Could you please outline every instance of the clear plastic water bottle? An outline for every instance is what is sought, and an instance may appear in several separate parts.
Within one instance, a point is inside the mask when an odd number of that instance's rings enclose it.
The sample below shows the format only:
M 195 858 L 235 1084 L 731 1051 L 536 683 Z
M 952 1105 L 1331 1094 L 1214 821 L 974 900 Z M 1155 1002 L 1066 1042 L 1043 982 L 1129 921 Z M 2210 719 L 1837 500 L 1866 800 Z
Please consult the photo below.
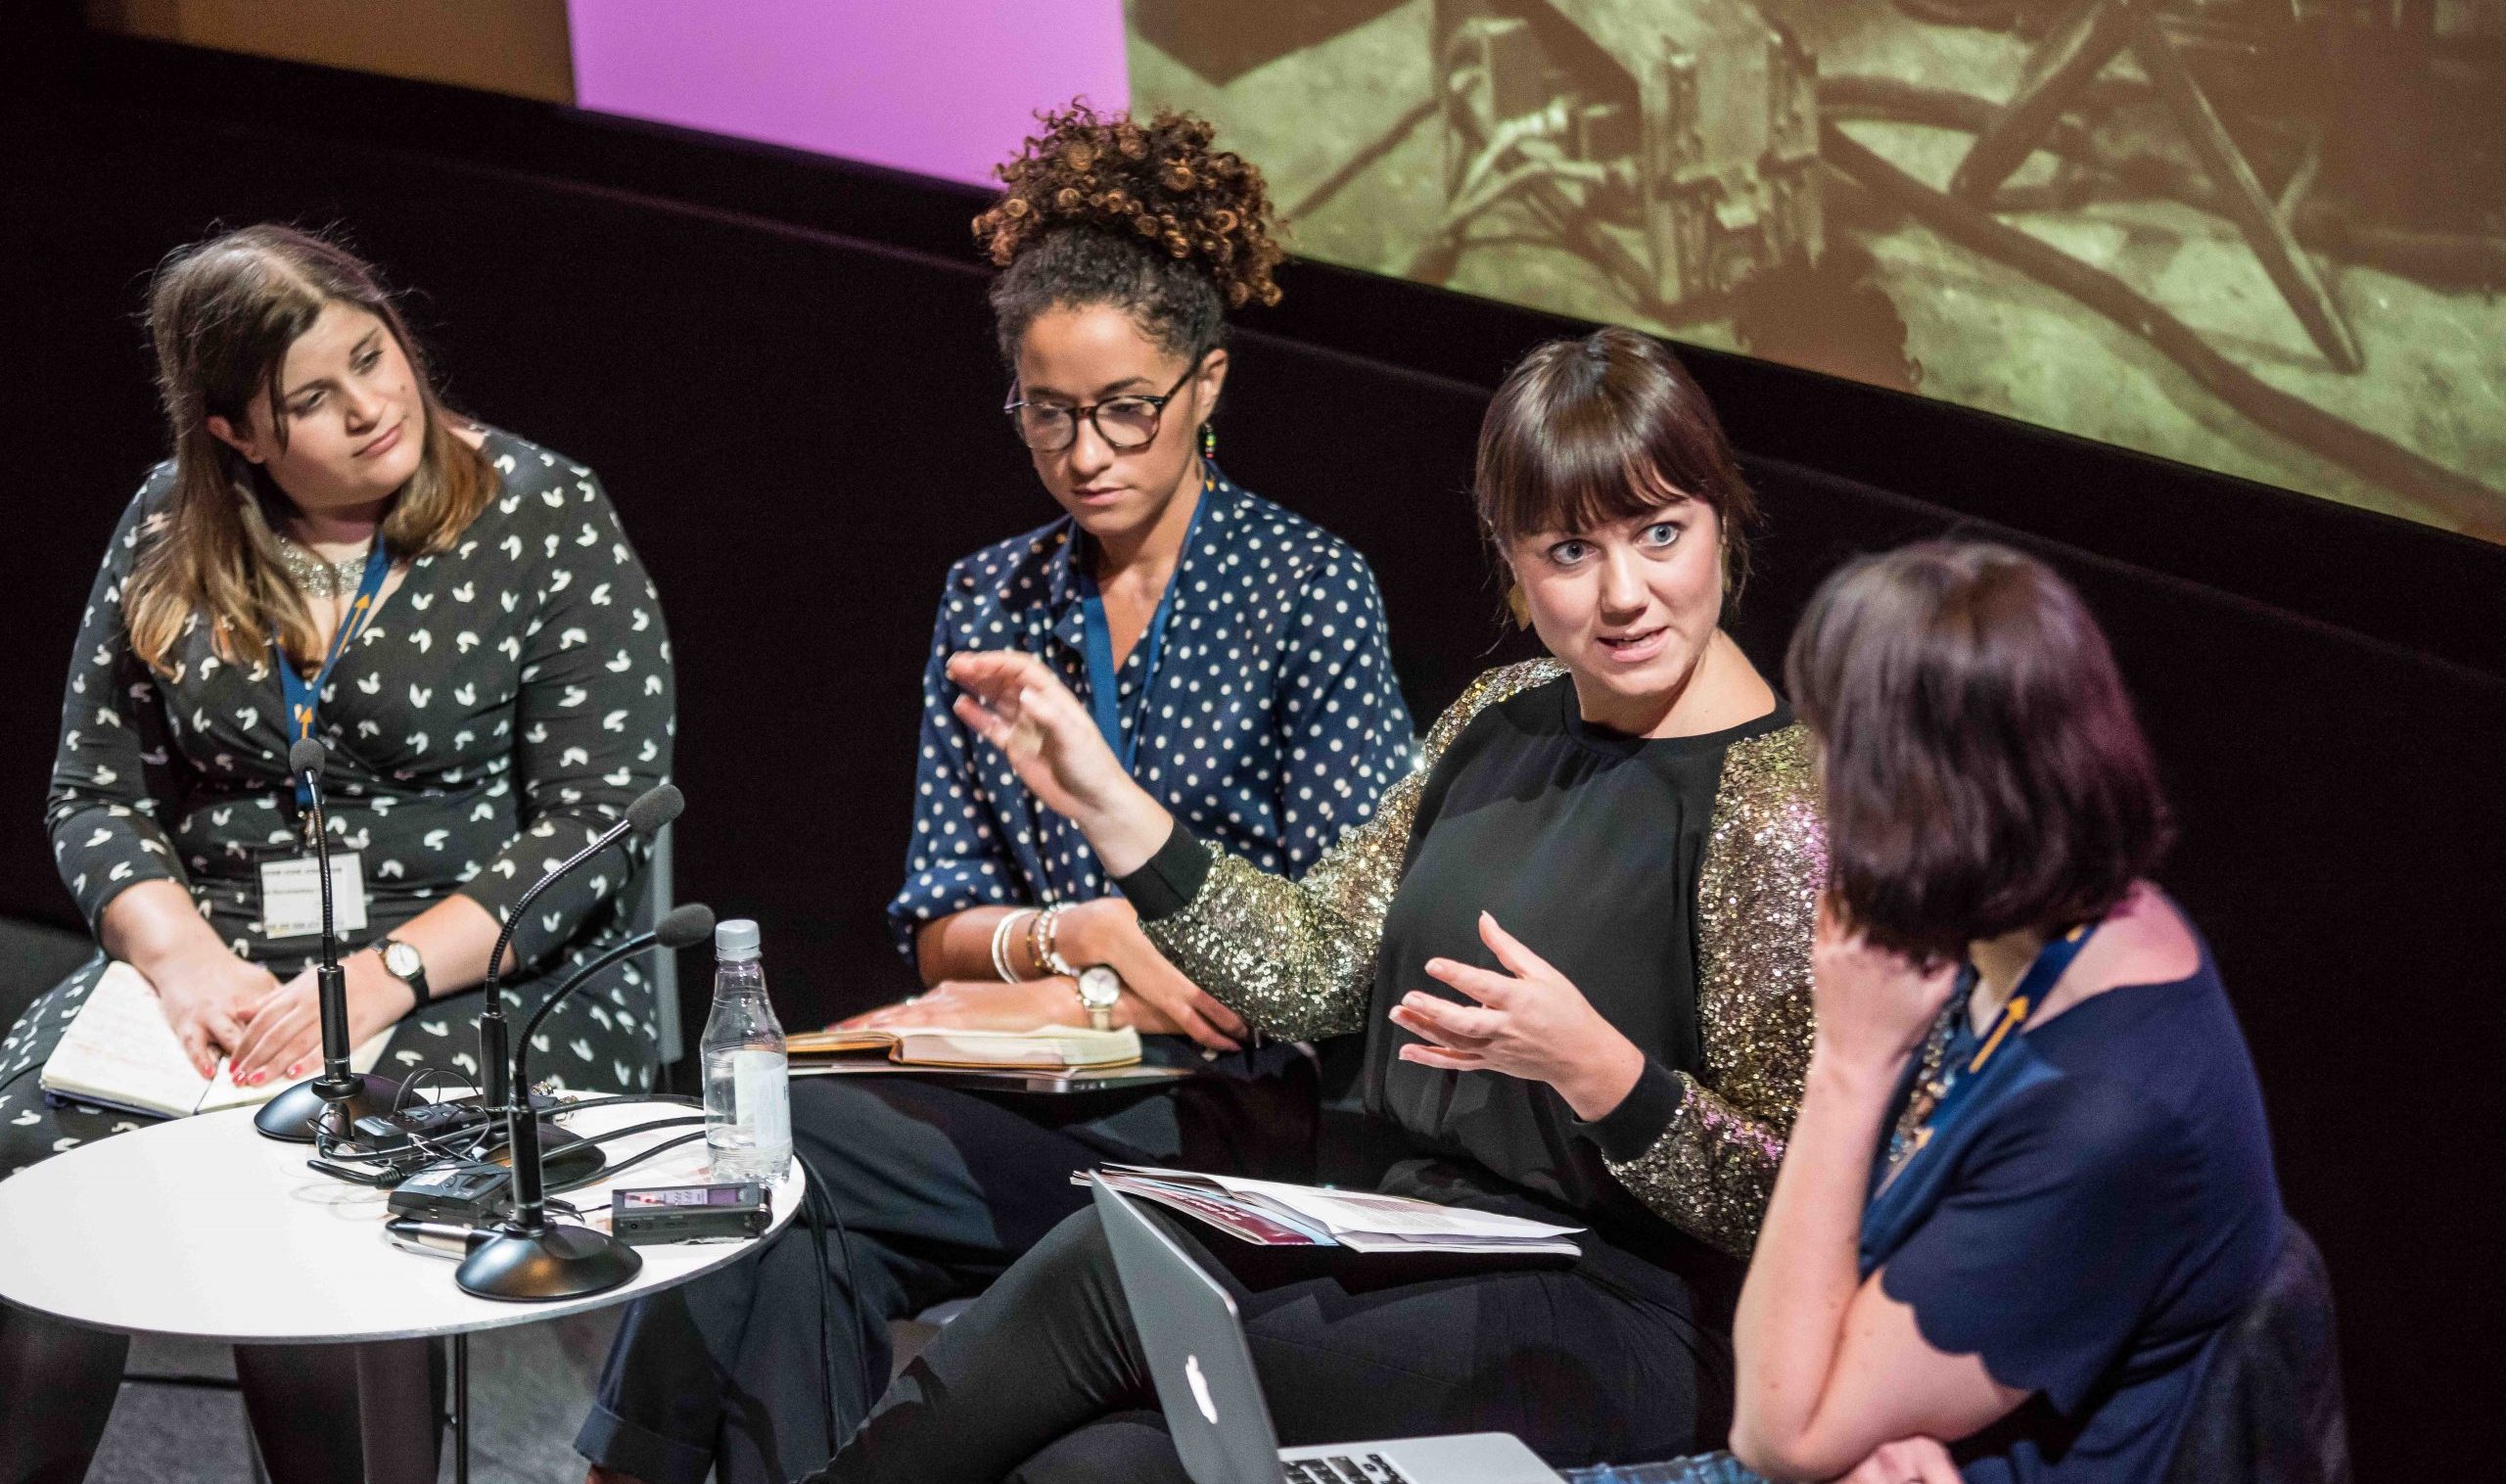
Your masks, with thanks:
M 760 953 L 760 931 L 755 920 L 734 919 L 718 923 L 715 936 L 718 962 L 714 1000 L 700 1044 L 705 1076 L 704 1099 L 712 1179 L 719 1181 L 777 1181 L 789 1169 L 791 1157 L 787 1040 L 768 999 Z

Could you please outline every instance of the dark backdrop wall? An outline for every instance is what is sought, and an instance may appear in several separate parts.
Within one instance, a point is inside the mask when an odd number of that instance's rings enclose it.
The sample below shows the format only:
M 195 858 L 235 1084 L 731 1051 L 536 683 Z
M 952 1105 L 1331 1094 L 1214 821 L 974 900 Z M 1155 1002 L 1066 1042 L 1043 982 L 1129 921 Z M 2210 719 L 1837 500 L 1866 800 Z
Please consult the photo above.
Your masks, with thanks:
M 337 223 L 406 286 L 459 405 L 595 465 L 663 590 L 679 665 L 680 895 L 763 921 L 777 999 L 788 1021 L 812 1024 L 906 987 L 879 920 L 904 852 L 918 677 L 940 577 L 951 558 L 1053 513 L 996 413 L 1000 387 L 960 191 L 786 155 L 425 87 L 136 45 L 78 41 L 0 108 L 0 248 L 15 490 L 0 611 L 21 662 L 0 748 L 0 914 L 75 925 L 36 826 L 68 648 L 106 533 L 162 444 L 135 310 L 154 259 L 216 222 Z M 2164 878 L 2208 931 L 2261 1063 L 2290 1206 L 2322 1239 L 2339 1288 L 2359 1467 L 2369 1479 L 2464 1463 L 2490 1451 L 2473 1406 L 2502 1316 L 2484 1215 L 2499 1128 L 2500 976 L 2490 945 L 2506 900 L 2504 552 L 1984 418 L 1753 362 L 1694 356 L 1750 460 L 1771 519 L 1739 631 L 1770 672 L 1808 592 L 1844 555 L 1956 528 L 2023 543 L 2058 562 L 2107 621 L 2174 786 L 2184 840 Z M 1465 510 L 1470 446 L 1489 388 L 1524 348 L 1570 325 L 1402 285 L 1300 266 L 1285 309 L 1250 323 L 1221 421 L 1223 457 L 1237 479 L 1355 540 L 1382 578 L 1404 686 L 1423 719 L 1508 648 Z

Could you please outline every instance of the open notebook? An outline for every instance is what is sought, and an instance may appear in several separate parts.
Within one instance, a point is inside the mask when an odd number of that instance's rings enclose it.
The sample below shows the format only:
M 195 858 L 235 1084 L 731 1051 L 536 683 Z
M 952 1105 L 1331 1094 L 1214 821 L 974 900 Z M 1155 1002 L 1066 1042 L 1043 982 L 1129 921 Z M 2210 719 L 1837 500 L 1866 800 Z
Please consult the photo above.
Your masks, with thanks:
M 796 1062 L 879 1053 L 902 1065 L 941 1068 L 1033 1068 L 1058 1071 L 1134 1065 L 1141 1058 L 1139 1033 L 1128 1027 L 1105 1031 L 1049 1025 L 1023 1032 L 905 1027 L 889 1030 L 829 1030 L 789 1036 L 787 1049 Z
M 179 1117 L 263 1103 L 293 1083 L 278 1079 L 248 1090 L 235 1086 L 222 1059 L 213 1078 L 203 1078 L 195 1069 L 165 1016 L 156 991 L 143 975 L 125 962 L 111 963 L 45 1064 L 39 1083 L 45 1093 L 161 1117 Z M 371 1071 L 390 1037 L 386 1031 L 355 1049 L 350 1059 L 355 1071 Z

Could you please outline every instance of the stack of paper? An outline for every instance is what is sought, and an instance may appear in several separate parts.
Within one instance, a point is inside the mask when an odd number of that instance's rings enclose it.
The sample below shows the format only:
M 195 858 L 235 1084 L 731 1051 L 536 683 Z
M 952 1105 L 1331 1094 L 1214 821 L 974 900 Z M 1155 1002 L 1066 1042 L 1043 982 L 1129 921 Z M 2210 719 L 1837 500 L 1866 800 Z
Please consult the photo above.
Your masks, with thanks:
M 1581 1228 L 1549 1225 L 1507 1215 L 1446 1206 L 1413 1198 L 1130 1165 L 1111 1165 L 1097 1172 L 1109 1186 L 1125 1194 L 1157 1202 L 1259 1245 L 1338 1245 L 1362 1252 L 1429 1252 L 1578 1255 L 1580 1249 L 1569 1237 Z

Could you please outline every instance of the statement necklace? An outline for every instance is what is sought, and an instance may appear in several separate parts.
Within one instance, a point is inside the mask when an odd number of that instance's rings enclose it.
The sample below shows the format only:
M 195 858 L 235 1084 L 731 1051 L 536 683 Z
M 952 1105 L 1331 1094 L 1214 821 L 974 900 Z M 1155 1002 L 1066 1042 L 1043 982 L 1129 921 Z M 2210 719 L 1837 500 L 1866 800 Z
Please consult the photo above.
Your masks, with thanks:
M 280 556 L 293 580 L 308 598 L 334 598 L 354 592 L 360 583 L 373 547 L 373 538 L 351 555 L 335 560 L 322 557 L 284 533 L 275 536 Z
M 1954 995 L 1930 1027 L 1921 1053 L 1916 1081 L 1907 1104 L 1896 1121 L 1889 1139 L 1887 1167 L 1892 1174 L 1921 1145 L 1919 1132 L 1931 1115 L 1946 1090 L 1946 1053 L 1954 1038 L 1958 1015 L 1965 1013 L 1966 997 Z

